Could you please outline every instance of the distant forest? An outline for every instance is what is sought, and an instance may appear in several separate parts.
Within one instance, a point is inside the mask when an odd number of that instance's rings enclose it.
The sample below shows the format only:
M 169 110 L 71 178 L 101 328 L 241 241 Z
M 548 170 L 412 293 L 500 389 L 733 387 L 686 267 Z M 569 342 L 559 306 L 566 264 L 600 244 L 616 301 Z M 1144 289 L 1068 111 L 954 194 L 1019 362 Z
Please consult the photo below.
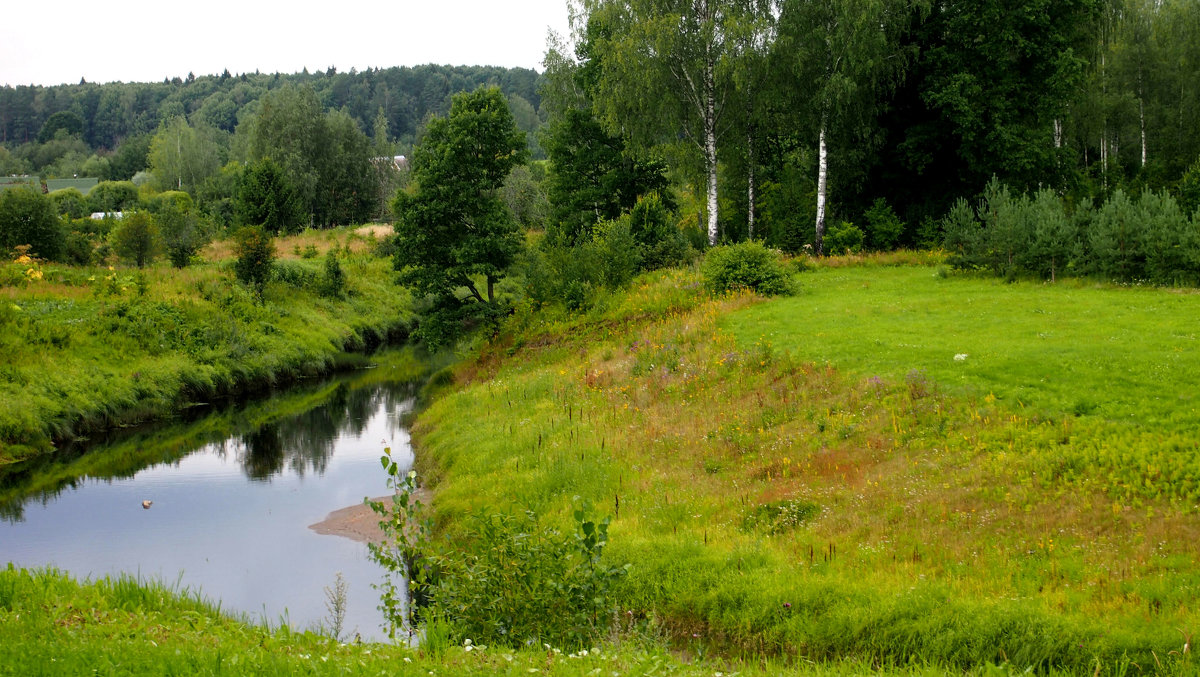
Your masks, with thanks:
M 185 116 L 192 126 L 207 128 L 228 147 L 239 125 L 256 114 L 265 93 L 289 86 L 312 88 L 324 109 L 347 113 L 365 134 L 378 130 L 381 111 L 389 139 L 399 150 L 410 147 L 422 122 L 430 115 L 445 115 L 455 92 L 473 90 L 483 85 L 498 86 L 508 99 L 519 125 L 531 134 L 539 125 L 539 73 L 526 68 L 424 66 L 338 72 L 332 68 L 324 72 L 290 74 L 252 73 L 176 78 L 158 83 L 122 83 L 0 87 L 0 174 L 38 173 L 45 177 L 78 174 L 109 180 L 126 180 L 147 166 L 145 152 L 154 133 L 170 119 Z M 124 154 L 117 152 L 125 145 L 129 146 Z

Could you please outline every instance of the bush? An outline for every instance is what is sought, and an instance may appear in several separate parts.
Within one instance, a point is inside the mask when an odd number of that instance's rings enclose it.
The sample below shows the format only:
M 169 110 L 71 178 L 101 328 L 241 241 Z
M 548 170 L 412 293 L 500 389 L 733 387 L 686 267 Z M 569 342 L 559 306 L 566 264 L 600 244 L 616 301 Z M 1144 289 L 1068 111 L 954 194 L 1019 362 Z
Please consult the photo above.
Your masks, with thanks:
M 630 234 L 637 245 L 641 270 L 651 270 L 676 265 L 686 260 L 689 248 L 687 241 L 673 222 L 669 211 L 657 193 L 652 193 L 638 199 L 635 205 L 626 218 L 628 222 Z
M 156 218 L 159 224 L 168 257 L 176 268 L 184 268 L 202 247 L 209 242 L 208 230 L 195 213 L 180 208 L 177 202 L 170 201 L 160 205 L 160 211 Z
M 478 644 L 513 647 L 546 644 L 569 650 L 590 646 L 609 624 L 614 614 L 612 588 L 629 567 L 607 566 L 600 560 L 607 543 L 609 518 L 597 521 L 590 516 L 590 506 L 581 501 L 573 512 L 575 532 L 569 535 L 542 523 L 529 510 L 520 518 L 507 515 L 477 515 L 470 519 L 465 539 L 454 547 L 431 537 L 429 523 L 421 520 L 421 504 L 413 499 L 415 472 L 402 477 L 390 454 L 383 459 L 396 499 L 392 504 L 372 503 L 371 507 L 380 515 L 386 538 L 383 544 L 370 546 L 371 556 L 393 576 L 409 581 L 412 602 L 405 616 L 403 596 L 390 581 L 384 583 L 382 608 L 393 632 L 421 623 L 438 627 L 438 634 L 458 645 L 469 639 Z
M 89 214 L 88 203 L 84 195 L 78 189 L 71 187 L 50 192 L 48 196 L 52 203 L 57 214 L 61 217 L 71 219 L 83 218 Z
M 786 295 L 795 292 L 792 280 L 778 254 L 757 242 L 744 242 L 739 244 L 717 247 L 709 250 L 702 265 L 702 272 L 706 287 L 716 294 L 736 289 L 750 289 L 762 295 Z
M 91 212 L 113 212 L 130 210 L 137 206 L 139 198 L 137 186 L 131 181 L 105 181 L 97 184 L 89 193 L 87 197 Z
M 65 233 L 49 199 L 39 191 L 32 188 L 20 187 L 0 191 L 0 249 L 6 253 L 19 245 L 30 245 L 30 255 L 49 260 L 58 260 L 62 257 L 65 246 Z
M 243 283 L 252 288 L 261 296 L 264 287 L 270 277 L 275 255 L 275 249 L 271 236 L 260 226 L 247 226 L 238 231 L 235 237 L 234 249 L 236 257 L 234 268 L 236 278 Z
M 849 222 L 843 222 L 830 227 L 824 238 L 825 251 L 829 255 L 834 255 L 850 253 L 858 253 L 862 251 L 865 235 L 860 228 Z
M 132 262 L 140 269 L 157 258 L 162 249 L 162 239 L 157 225 L 148 212 L 138 211 L 128 214 L 118 222 L 111 235 L 113 247 L 119 257 Z
M 884 198 L 877 198 L 865 215 L 868 225 L 868 240 L 872 249 L 880 251 L 888 251 L 894 249 L 899 243 L 903 236 L 906 224 L 900 220 L 891 207 Z
M 241 176 L 234 204 L 235 218 L 240 225 L 261 226 L 269 233 L 285 233 L 300 228 L 304 219 L 302 201 L 281 166 L 269 158 L 264 158 L 245 168 Z
M 346 278 L 334 249 L 330 249 L 326 254 L 323 272 L 319 287 L 319 291 L 322 296 L 333 298 L 340 298 L 344 295 Z

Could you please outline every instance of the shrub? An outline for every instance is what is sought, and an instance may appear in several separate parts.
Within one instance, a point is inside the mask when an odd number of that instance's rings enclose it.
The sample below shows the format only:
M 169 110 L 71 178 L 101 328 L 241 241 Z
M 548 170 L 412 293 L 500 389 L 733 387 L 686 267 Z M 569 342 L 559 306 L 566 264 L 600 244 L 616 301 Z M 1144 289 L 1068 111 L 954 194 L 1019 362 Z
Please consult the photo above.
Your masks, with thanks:
M 160 206 L 161 210 L 155 219 L 159 224 L 168 257 L 176 268 L 184 268 L 202 247 L 208 243 L 209 239 L 207 229 L 195 213 L 180 208 L 177 202 L 169 201 Z
M 744 242 L 739 244 L 717 247 L 709 250 L 701 267 L 706 286 L 715 293 L 744 288 L 753 290 L 762 295 L 784 295 L 792 293 L 794 289 L 790 276 L 777 253 L 756 242 Z
M 830 227 L 824 238 L 825 251 L 831 255 L 850 253 L 858 253 L 862 251 L 865 236 L 860 228 L 849 222 L 844 222 Z
M 138 204 L 139 196 L 137 186 L 131 181 L 105 181 L 97 184 L 89 193 L 87 197 L 91 212 L 107 212 L 124 211 L 132 209 Z
M 240 281 L 253 289 L 261 296 L 264 287 L 270 277 L 275 255 L 275 249 L 271 236 L 260 226 L 247 226 L 236 232 L 234 249 L 236 258 L 234 265 L 235 276 Z
M 630 233 L 638 248 L 641 270 L 651 270 L 671 266 L 682 262 L 686 259 L 689 246 L 682 233 L 675 227 L 668 209 L 657 193 L 652 193 L 638 199 L 627 218 Z
M 319 291 L 322 296 L 333 298 L 340 298 L 344 295 L 346 279 L 345 274 L 341 267 L 335 251 L 331 249 L 326 253 L 323 272 L 319 287 Z
M 157 225 L 148 212 L 138 211 L 127 215 L 118 222 L 111 235 L 113 247 L 118 256 L 134 263 L 138 268 L 142 268 L 156 258 L 162 250 L 162 239 Z
M 89 212 L 87 199 L 78 189 L 71 187 L 50 192 L 48 196 L 54 207 L 56 213 L 61 217 L 71 219 L 77 219 L 87 216 Z
M 573 512 L 575 532 L 569 535 L 543 523 L 529 510 L 521 518 L 503 514 L 471 517 L 465 539 L 451 547 L 431 537 L 429 523 L 421 520 L 421 504 L 412 498 L 416 487 L 415 472 L 402 476 L 389 453 L 382 459 L 397 499 L 391 504 L 371 503 L 371 507 L 380 515 L 386 541 L 369 547 L 374 560 L 384 566 L 390 576 L 408 580 L 413 602 L 405 616 L 403 596 L 390 580 L 383 585 L 382 607 L 394 637 L 396 629 L 411 628 L 419 622 L 439 626 L 439 634 L 458 644 L 468 639 L 478 644 L 518 647 L 545 643 L 568 650 L 589 646 L 607 628 L 613 616 L 612 587 L 629 569 L 602 564 L 601 557 L 608 540 L 608 518 L 597 521 L 590 516 L 590 506 L 581 501 Z
M 0 192 L 0 248 L 6 252 L 20 245 L 30 245 L 30 255 L 49 260 L 58 260 L 62 257 L 65 246 L 65 233 L 49 199 L 39 191 L 32 188 L 20 187 Z
M 261 226 L 270 233 L 285 233 L 299 228 L 304 219 L 302 202 L 281 166 L 269 158 L 264 158 L 245 168 L 241 176 L 234 205 L 235 218 L 240 225 Z
M 867 235 L 871 248 L 880 251 L 887 251 L 895 248 L 903 236 L 906 224 L 900 220 L 891 207 L 884 198 L 877 198 L 871 208 L 866 211 L 865 215 L 868 225 Z

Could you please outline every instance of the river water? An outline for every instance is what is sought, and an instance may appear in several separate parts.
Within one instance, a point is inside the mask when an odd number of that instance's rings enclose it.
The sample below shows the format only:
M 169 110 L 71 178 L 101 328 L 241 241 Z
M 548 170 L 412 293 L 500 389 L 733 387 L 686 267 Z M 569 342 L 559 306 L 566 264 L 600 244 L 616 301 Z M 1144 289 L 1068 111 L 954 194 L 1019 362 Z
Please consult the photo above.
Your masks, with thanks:
M 342 639 L 383 640 L 379 595 L 371 585 L 382 581 L 383 570 L 370 560 L 366 545 L 340 536 L 320 535 L 309 528 L 333 511 L 388 493 L 380 457 L 385 446 L 402 465 L 411 464 L 412 454 L 403 418 L 413 405 L 411 385 L 371 383 L 360 374 L 292 390 L 268 399 L 220 406 L 188 422 L 142 430 L 90 448 L 69 450 L 16 467 L 0 468 L 0 566 L 9 561 L 22 568 L 54 566 L 80 579 L 126 573 L 202 594 L 228 612 L 247 615 L 253 621 L 305 630 L 330 621 L 326 591 L 341 573 L 349 589 Z

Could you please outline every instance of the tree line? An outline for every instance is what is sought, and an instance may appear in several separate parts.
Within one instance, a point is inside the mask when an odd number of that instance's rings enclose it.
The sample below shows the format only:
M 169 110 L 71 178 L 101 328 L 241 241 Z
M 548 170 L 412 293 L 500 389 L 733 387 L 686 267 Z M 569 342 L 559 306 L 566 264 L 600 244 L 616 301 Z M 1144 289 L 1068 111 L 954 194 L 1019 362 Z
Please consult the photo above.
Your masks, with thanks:
M 1074 204 L 1085 197 L 1100 200 L 1116 191 L 1176 190 L 1200 160 L 1200 107 L 1200 4 L 1192 0 L 948 0 L 580 0 L 574 4 L 573 32 L 549 50 L 543 107 L 549 112 L 549 156 L 589 134 L 629 164 L 663 162 L 691 188 L 708 242 L 759 237 L 776 246 L 797 251 L 808 243 L 822 252 L 825 238 L 854 224 L 869 242 L 912 246 L 939 240 L 939 222 L 958 197 L 975 198 L 993 176 L 1020 192 L 1050 187 Z M 902 228 L 897 238 L 870 231 L 870 211 L 890 210 Z M 584 185 L 605 193 L 603 177 Z

